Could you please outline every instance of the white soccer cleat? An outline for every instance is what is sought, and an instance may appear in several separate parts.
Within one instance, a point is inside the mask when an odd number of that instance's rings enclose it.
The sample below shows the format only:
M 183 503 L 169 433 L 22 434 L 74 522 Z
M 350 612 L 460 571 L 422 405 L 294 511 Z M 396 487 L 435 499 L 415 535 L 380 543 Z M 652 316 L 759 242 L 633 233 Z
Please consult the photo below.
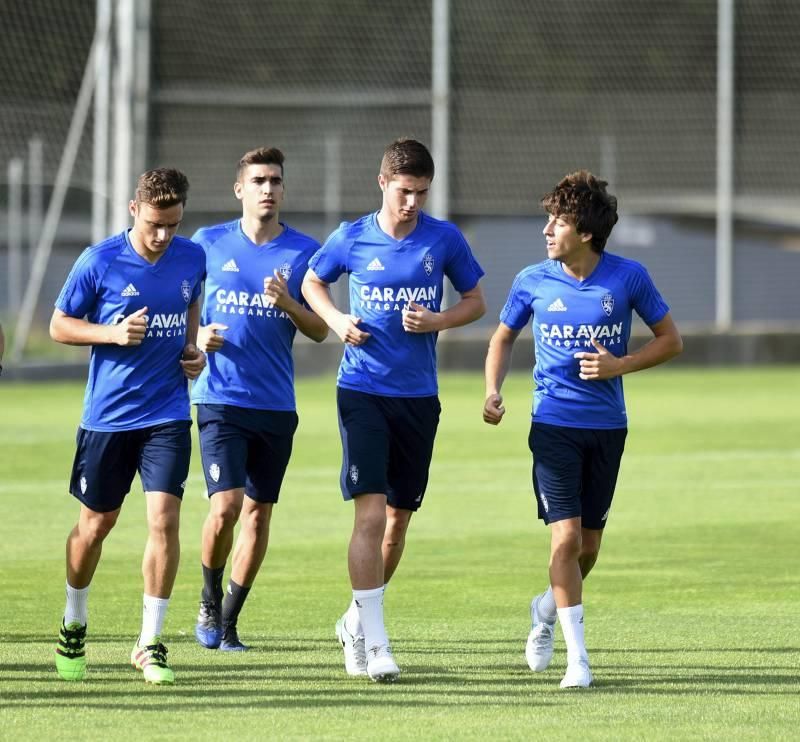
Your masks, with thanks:
M 382 682 L 386 683 L 393 682 L 400 676 L 400 670 L 395 661 L 390 646 L 388 645 L 376 646 L 371 647 L 368 653 L 367 666 L 367 671 L 370 678 L 375 682 Z
M 346 614 L 337 621 L 335 629 L 337 637 L 343 649 L 345 660 L 345 667 L 348 674 L 352 676 L 362 676 L 367 674 L 367 659 L 365 645 L 365 640 L 363 635 L 352 635 L 346 628 Z
M 582 658 L 575 662 L 568 663 L 567 670 L 560 684 L 561 689 L 572 688 L 587 688 L 593 685 L 593 677 L 589 667 L 588 659 Z
M 555 624 L 543 621 L 538 611 L 538 606 L 543 594 L 537 596 L 532 600 L 530 609 L 531 617 L 531 630 L 528 636 L 525 653 L 528 664 L 531 670 L 535 672 L 542 672 L 550 665 L 554 650 Z

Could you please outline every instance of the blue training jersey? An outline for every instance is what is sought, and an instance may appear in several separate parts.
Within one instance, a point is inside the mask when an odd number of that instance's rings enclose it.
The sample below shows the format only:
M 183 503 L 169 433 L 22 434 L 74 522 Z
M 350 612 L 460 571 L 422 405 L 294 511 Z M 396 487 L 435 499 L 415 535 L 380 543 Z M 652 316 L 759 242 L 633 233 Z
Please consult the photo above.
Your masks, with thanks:
M 87 319 L 92 324 L 118 324 L 127 316 L 144 307 L 148 307 L 146 334 L 141 345 L 125 347 L 110 344 L 92 345 L 81 427 L 88 430 L 101 431 L 131 430 L 178 420 L 190 420 L 187 380 L 179 363 L 186 340 L 187 308 L 198 300 L 205 271 L 205 258 L 201 247 L 177 235 L 156 263 L 152 264 L 135 252 L 127 230 L 83 251 L 75 263 L 54 305 L 68 316 Z
M 303 304 L 301 286 L 311 256 L 320 248 L 317 241 L 285 225 L 282 233 L 271 242 L 257 246 L 248 238 L 238 220 L 201 229 L 192 238 L 206 250 L 207 275 L 201 325 L 218 322 L 229 327 L 223 331 L 224 342 L 220 350 L 208 354 L 207 366 L 193 385 L 191 399 L 194 404 L 222 404 L 255 409 L 286 411 L 295 411 L 294 368 L 292 349 L 296 327 L 287 313 L 272 305 L 264 293 L 264 280 L 278 270 L 286 280 L 291 297 Z
M 340 387 L 383 396 L 414 397 L 437 395 L 436 352 L 437 333 L 406 333 L 402 325 L 402 311 L 408 302 L 415 302 L 435 312 L 441 309 L 445 275 L 459 293 L 472 290 L 484 274 L 461 233 L 452 223 L 433 218 L 420 211 L 416 228 L 405 238 L 396 240 L 382 231 L 377 221 L 377 213 L 369 214 L 352 223 L 343 223 L 329 238 L 308 264 L 321 280 L 331 284 L 343 273 L 349 273 L 350 313 L 361 318 L 358 328 L 372 334 L 362 346 L 346 345 L 337 380 Z
M 610 429 L 628 427 L 621 377 L 600 381 L 586 381 L 579 378 L 580 360 L 573 357 L 578 351 L 597 352 L 591 341 L 593 337 L 617 357 L 626 355 L 634 310 L 648 326 L 663 320 L 669 309 L 645 268 L 637 262 L 603 252 L 593 273 L 584 281 L 579 281 L 567 274 L 559 261 L 548 260 L 526 268 L 517 275 L 499 319 L 512 330 L 521 330 L 532 317 L 535 352 L 533 421 L 568 427 Z

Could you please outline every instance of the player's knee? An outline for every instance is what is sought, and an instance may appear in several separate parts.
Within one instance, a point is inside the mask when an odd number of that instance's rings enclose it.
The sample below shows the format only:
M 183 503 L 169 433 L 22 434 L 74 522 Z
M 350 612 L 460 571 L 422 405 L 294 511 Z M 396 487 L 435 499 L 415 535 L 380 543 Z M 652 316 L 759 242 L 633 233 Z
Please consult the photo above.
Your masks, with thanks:
M 177 536 L 179 528 L 179 518 L 178 514 L 170 512 L 161 512 L 151 515 L 148 519 L 148 527 L 151 535 L 168 538 Z
M 209 518 L 214 528 L 215 532 L 219 533 L 234 527 L 239 520 L 240 510 L 232 503 L 226 503 L 226 504 L 214 507 L 209 514 Z
M 102 543 L 116 524 L 119 513 L 119 510 L 112 513 L 96 513 L 81 524 L 81 533 L 85 540 L 93 544 Z
M 271 518 L 271 507 L 257 507 L 250 510 L 242 516 L 242 527 L 247 528 L 257 535 L 261 535 L 268 532 Z
M 563 534 L 559 539 L 554 539 L 551 545 L 551 561 L 573 561 L 580 558 L 582 547 L 580 533 L 574 534 Z
M 598 558 L 599 550 L 597 549 L 587 549 L 585 546 L 581 551 L 579 558 L 579 563 L 582 575 L 585 577 L 594 566 Z

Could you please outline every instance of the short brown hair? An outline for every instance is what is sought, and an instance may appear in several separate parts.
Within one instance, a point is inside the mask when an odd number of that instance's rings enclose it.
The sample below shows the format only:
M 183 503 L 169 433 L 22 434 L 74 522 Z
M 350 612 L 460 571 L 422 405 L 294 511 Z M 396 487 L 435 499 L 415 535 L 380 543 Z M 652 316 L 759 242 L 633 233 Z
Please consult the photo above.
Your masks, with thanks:
M 618 219 L 616 197 L 606 192 L 607 182 L 596 177 L 587 170 L 579 170 L 565 176 L 552 191 L 544 195 L 540 203 L 548 213 L 554 216 L 567 216 L 573 218 L 578 233 L 592 233 L 592 249 L 599 254 L 604 250 L 607 240 Z
M 186 175 L 177 169 L 169 168 L 157 168 L 144 172 L 138 179 L 135 194 L 135 200 L 139 203 L 145 203 L 160 209 L 168 208 L 177 204 L 185 205 L 189 188 L 189 183 Z
M 400 138 L 388 145 L 384 152 L 380 168 L 381 175 L 388 179 L 400 174 L 410 175 L 416 177 L 425 177 L 432 180 L 434 176 L 434 164 L 431 154 L 423 144 L 416 140 L 409 138 Z
M 241 157 L 237 166 L 236 175 L 237 182 L 239 181 L 243 172 L 248 166 L 257 164 L 264 165 L 270 165 L 272 164 L 280 166 L 282 175 L 283 175 L 284 155 L 281 150 L 274 148 L 260 147 L 247 152 Z

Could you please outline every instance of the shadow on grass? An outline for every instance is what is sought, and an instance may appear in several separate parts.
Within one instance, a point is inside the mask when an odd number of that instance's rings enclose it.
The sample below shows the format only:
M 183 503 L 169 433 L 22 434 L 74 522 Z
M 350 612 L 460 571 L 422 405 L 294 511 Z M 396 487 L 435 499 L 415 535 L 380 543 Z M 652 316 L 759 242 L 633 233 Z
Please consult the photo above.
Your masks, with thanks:
M 258 637 L 259 645 L 245 656 L 200 649 L 192 637 L 178 636 L 168 643 L 181 649 L 171 658 L 179 680 L 175 686 L 157 687 L 146 685 L 138 673 L 126 668 L 125 655 L 132 638 L 127 635 L 100 635 L 91 638 L 90 644 L 120 645 L 121 662 L 92 662 L 90 653 L 87 681 L 67 684 L 58 677 L 49 657 L 44 662 L 42 652 L 52 652 L 53 637 L 36 634 L 5 635 L 4 642 L 41 644 L 31 662 L 20 658 L 27 648 L 18 648 L 13 662 L 0 662 L 0 708 L 106 708 L 113 704 L 114 708 L 136 710 L 144 704 L 166 709 L 248 708 L 264 704 L 272 708 L 341 707 L 359 706 L 404 707 L 410 704 L 429 708 L 464 707 L 550 706 L 569 702 L 577 693 L 561 693 L 558 684 L 565 665 L 561 656 L 547 673 L 532 674 L 525 665 L 522 641 L 508 638 L 399 640 L 398 655 L 403 673 L 398 683 L 390 686 L 373 684 L 367 679 L 344 676 L 339 650 L 331 637 Z M 793 662 L 776 667 L 772 655 L 798 653 L 798 647 L 758 649 L 730 648 L 632 648 L 594 649 L 595 694 L 687 697 L 711 694 L 734 696 L 795 696 L 798 686 Z M 723 661 L 723 654 L 746 654 L 750 656 L 770 655 L 769 668 Z M 721 653 L 718 661 L 683 662 L 695 655 Z M 629 655 L 637 660 L 620 664 L 618 655 Z M 640 656 L 652 656 L 656 663 L 643 662 Z M 675 657 L 674 665 L 663 662 L 669 654 Z M 612 663 L 603 663 L 604 654 L 613 656 Z

